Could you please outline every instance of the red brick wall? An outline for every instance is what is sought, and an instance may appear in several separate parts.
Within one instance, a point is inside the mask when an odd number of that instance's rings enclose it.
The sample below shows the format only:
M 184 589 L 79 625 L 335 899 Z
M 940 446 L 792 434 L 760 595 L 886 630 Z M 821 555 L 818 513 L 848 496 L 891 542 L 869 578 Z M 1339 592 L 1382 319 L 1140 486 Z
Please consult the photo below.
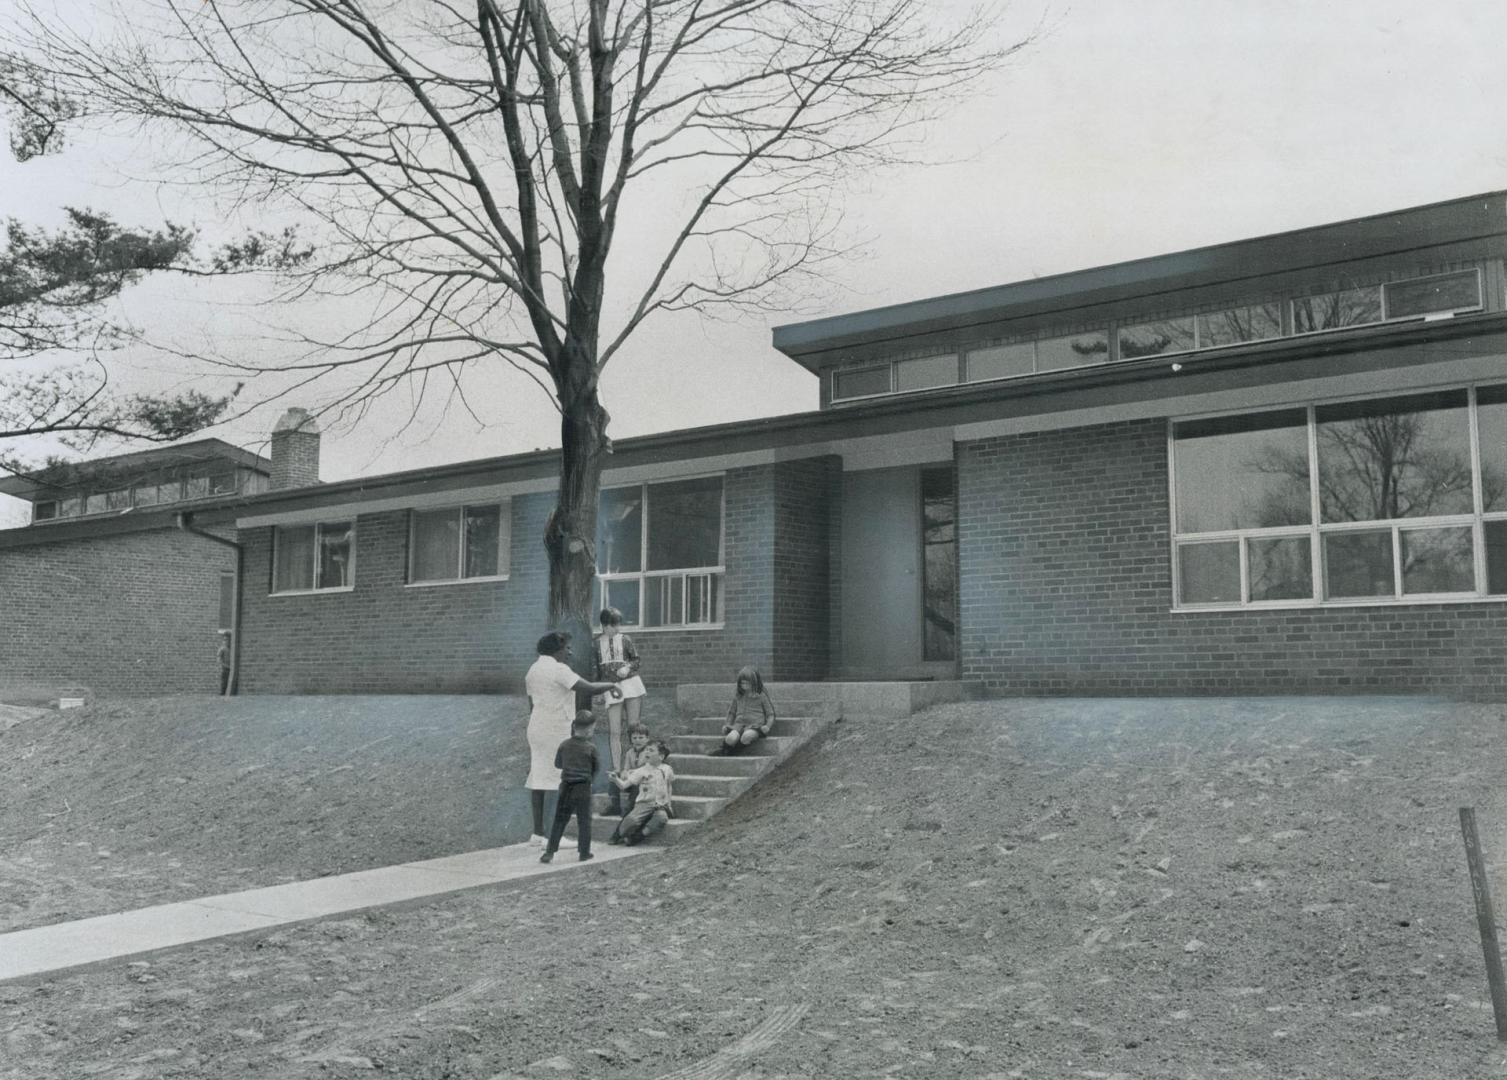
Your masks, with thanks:
M 220 573 L 234 569 L 234 550 L 174 528 L 0 549 L 0 683 L 57 688 L 74 684 L 100 694 L 218 693 L 219 686 L 218 643 Z
M 979 440 L 958 447 L 963 678 L 981 681 L 994 691 L 1023 694 L 1435 692 L 1487 698 L 1507 697 L 1507 602 L 1304 610 L 1172 613 L 1166 424 L 1153 420 Z

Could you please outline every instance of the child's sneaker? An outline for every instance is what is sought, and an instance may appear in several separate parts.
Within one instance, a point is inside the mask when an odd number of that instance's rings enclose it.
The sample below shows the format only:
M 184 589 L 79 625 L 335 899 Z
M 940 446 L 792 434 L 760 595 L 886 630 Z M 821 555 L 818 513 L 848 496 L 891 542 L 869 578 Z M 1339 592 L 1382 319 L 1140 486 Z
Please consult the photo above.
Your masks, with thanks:
M 590 860 L 594 858 L 594 853 L 590 852 L 580 853 L 578 857 L 578 861 L 583 862 Z
M 622 843 L 627 846 L 634 846 L 640 843 L 643 838 L 641 834 L 634 834 L 623 838 Z
M 607 844 L 616 846 L 621 845 L 625 842 L 622 837 L 616 833 L 608 838 Z
M 544 863 L 551 863 L 553 858 L 554 852 L 550 850 L 546 849 L 540 856 L 539 862 Z

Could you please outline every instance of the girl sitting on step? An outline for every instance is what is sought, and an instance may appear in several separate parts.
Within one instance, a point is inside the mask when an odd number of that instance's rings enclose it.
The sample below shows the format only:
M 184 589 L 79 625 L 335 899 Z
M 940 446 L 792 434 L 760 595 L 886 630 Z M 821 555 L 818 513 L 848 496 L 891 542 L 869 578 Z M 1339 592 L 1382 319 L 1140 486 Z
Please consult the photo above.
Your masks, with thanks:
M 776 717 L 774 706 L 764 687 L 762 678 L 756 668 L 747 666 L 738 671 L 733 701 L 723 728 L 723 745 L 714 750 L 714 754 L 733 755 L 741 752 L 759 739 L 768 736 Z

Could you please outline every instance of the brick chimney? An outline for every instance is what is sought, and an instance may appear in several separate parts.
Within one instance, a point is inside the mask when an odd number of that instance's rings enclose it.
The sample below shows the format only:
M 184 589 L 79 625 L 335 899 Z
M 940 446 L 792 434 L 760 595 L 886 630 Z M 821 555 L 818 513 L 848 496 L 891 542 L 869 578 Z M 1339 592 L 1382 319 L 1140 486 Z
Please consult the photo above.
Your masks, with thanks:
M 318 424 L 306 409 L 294 407 L 288 409 L 275 425 L 271 435 L 270 456 L 271 461 L 270 490 L 278 490 L 319 484 L 319 458 L 320 434 Z

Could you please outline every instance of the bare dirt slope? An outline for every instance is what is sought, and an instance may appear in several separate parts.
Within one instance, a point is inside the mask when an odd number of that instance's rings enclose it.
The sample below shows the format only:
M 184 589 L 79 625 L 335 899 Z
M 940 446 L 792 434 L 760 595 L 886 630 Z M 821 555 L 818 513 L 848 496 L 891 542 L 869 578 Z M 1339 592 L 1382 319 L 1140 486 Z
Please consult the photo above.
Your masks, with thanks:
M 397 1076 L 457 1080 L 556 1076 L 729 1079 L 735 1077 L 1202 1078 L 1348 1080 L 1507 1077 L 1507 1056 L 1495 1041 L 1456 809 L 1476 805 L 1488 855 L 1507 854 L 1507 709 L 1423 701 L 1275 699 L 1251 701 L 1005 701 L 941 707 L 907 721 L 846 720 L 690 841 L 661 855 L 404 909 L 304 925 L 80 974 L 0 985 L 0 1078 Z M 392 862 L 429 853 L 413 834 L 477 803 L 436 789 L 470 790 L 469 771 L 503 766 L 510 741 L 494 734 L 442 768 L 390 769 L 385 814 L 352 800 L 262 822 L 266 842 L 240 863 L 290 869 L 307 820 L 364 840 L 363 857 L 378 857 L 390 833 Z M 116 799 L 183 766 L 85 752 L 76 732 L 65 754 L 33 727 L 33 785 L 64 764 L 72 784 L 91 776 Z M 226 873 L 213 849 L 177 823 L 140 811 L 114 835 L 153 831 L 192 879 Z M 440 732 L 488 731 L 471 699 L 414 699 Z M 242 726 L 242 739 L 204 738 L 223 774 L 267 759 Z M 0 735 L 0 791 L 15 783 L 19 725 Z M 358 699 L 304 700 L 288 705 L 356 717 L 371 707 Z M 30 840 L 30 857 L 46 862 L 69 831 L 61 826 Z M 396 738 L 361 751 L 347 739 L 348 771 L 371 776 L 369 760 Z M 488 843 L 488 822 L 444 827 Z

